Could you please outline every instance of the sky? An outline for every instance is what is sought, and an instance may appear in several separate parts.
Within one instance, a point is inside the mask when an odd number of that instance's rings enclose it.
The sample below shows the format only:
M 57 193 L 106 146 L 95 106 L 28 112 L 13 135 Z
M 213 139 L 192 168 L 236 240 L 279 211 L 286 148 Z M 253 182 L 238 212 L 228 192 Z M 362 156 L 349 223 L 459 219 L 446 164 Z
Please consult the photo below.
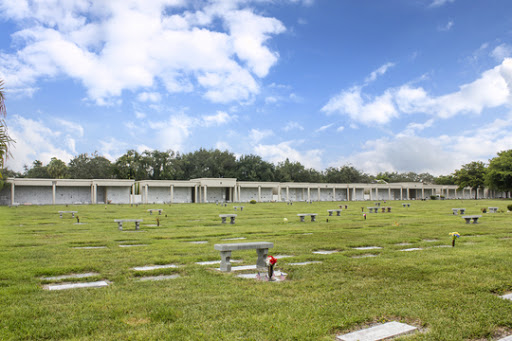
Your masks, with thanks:
M 201 148 L 227 150 L 238 156 L 253 154 L 275 164 L 288 159 L 318 170 L 349 165 L 370 174 L 381 172 L 428 172 L 434 175 L 447 175 L 471 161 L 487 161 L 512 146 L 512 0 L 89 0 L 0 0 L 0 79 L 4 79 L 9 135 L 16 140 L 6 166 L 18 172 L 37 159 L 46 164 L 54 156 L 68 163 L 76 154 L 97 152 L 113 161 L 128 150 L 170 150 L 187 154 Z

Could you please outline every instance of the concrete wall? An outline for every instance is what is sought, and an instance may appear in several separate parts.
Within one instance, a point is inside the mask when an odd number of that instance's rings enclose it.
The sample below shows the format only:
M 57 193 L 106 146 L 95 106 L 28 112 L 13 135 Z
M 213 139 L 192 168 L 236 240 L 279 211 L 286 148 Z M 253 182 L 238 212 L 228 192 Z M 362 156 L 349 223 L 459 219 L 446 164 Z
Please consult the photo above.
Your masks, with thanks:
M 207 190 L 207 202 L 212 203 L 218 202 L 222 202 L 226 201 L 226 188 L 220 187 L 211 187 L 213 188 L 208 187 Z
M 108 201 L 110 201 L 110 203 L 115 204 L 129 204 L 130 202 L 130 196 L 131 188 L 129 187 L 106 187 L 107 202 Z
M 272 188 L 261 188 L 260 202 L 269 202 L 273 200 L 273 192 Z M 258 200 L 257 198 L 256 200 Z M 256 193 L 257 195 L 257 192 Z
M 98 186 L 96 192 L 96 203 L 100 204 L 104 204 L 107 202 L 106 195 L 106 187 L 102 187 Z
M 91 187 L 60 187 L 56 186 L 55 204 L 68 204 L 72 203 L 91 204 Z M 19 187 L 15 188 L 16 191 Z
M 23 204 L 28 203 L 36 205 L 49 205 L 53 203 L 52 186 L 45 187 L 35 186 L 16 186 L 15 189 L 15 203 Z
M 174 187 L 174 195 L 173 202 L 176 203 L 191 203 L 192 201 L 192 193 L 194 190 L 194 188 L 178 187 Z
M 240 202 L 248 202 L 252 200 L 254 200 L 258 201 L 258 188 L 242 188 L 244 187 L 240 188 Z
M 0 205 L 3 206 L 7 206 L 11 205 L 11 188 L 10 184 L 5 184 L 4 188 L 1 190 L 0 191 Z
M 162 203 L 160 204 L 166 203 L 171 201 L 170 190 L 170 188 L 162 187 L 153 187 L 149 186 L 148 189 L 148 198 L 147 202 L 150 203 Z

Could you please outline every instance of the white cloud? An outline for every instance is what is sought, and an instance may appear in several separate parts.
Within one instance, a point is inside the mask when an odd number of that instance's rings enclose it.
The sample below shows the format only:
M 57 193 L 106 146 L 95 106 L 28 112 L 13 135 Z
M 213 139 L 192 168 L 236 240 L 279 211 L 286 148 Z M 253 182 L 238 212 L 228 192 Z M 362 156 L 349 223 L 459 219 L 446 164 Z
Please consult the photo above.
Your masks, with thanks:
M 223 151 L 228 150 L 226 151 L 231 151 L 232 149 L 230 145 L 226 142 L 224 141 L 218 141 L 215 146 L 215 148 L 220 150 Z
M 346 128 L 344 126 L 341 126 L 337 128 L 336 130 L 337 132 L 341 132 Z
M 228 123 L 233 120 L 236 119 L 236 116 L 231 116 L 225 112 L 221 111 L 216 111 L 218 112 L 214 115 L 206 115 L 202 116 L 202 125 L 207 127 L 215 125 L 220 125 Z
M 384 75 L 387 71 L 387 70 L 395 65 L 395 64 L 390 62 L 383 65 L 376 70 L 375 70 L 365 79 L 365 83 L 370 83 L 374 81 L 380 76 Z
M 443 118 L 447 118 L 462 114 L 480 114 L 485 108 L 493 108 L 512 104 L 512 58 L 505 58 L 501 64 L 482 73 L 481 77 L 470 83 L 460 86 L 458 91 L 435 97 L 431 96 L 421 87 L 414 88 L 409 85 L 404 85 L 400 87 L 387 89 L 382 95 L 373 96 L 362 93 L 362 88 L 357 86 L 347 90 L 343 90 L 340 94 L 332 98 L 328 102 L 321 110 L 328 114 L 336 113 L 349 116 L 352 120 L 368 125 L 376 123 L 385 124 L 398 117 L 403 113 L 409 114 L 418 113 L 426 113 Z
M 141 0 L 94 2 L 83 0 L 72 1 L 58 0 L 48 2 L 21 0 L 4 2 L 0 6 L 0 14 L 7 20 L 13 20 L 24 28 L 11 36 L 20 47 L 16 54 L 0 53 L 0 73 L 6 80 L 11 89 L 32 89 L 39 79 L 52 78 L 63 75 L 81 81 L 88 90 L 89 98 L 100 104 L 116 103 L 111 99 L 121 95 L 124 90 L 134 91 L 152 87 L 158 83 L 163 84 L 168 92 L 188 92 L 198 86 L 206 98 L 215 102 L 246 101 L 259 92 L 258 78 L 266 77 L 270 69 L 277 62 L 279 55 L 268 47 L 268 42 L 272 37 L 285 31 L 284 25 L 277 19 L 257 14 L 248 7 L 251 1 L 229 1 L 207 0 L 201 8 L 183 0 L 156 0 L 149 2 Z M 158 93 L 143 92 L 137 96 L 137 100 L 157 102 L 161 99 Z M 213 25 L 217 21 L 222 25 Z
M 500 62 L 504 60 L 503 59 L 512 57 L 512 46 L 508 44 L 502 44 L 493 49 L 492 53 L 491 51 L 491 56 L 495 58 L 495 59 Z
M 75 137 L 83 137 L 84 135 L 84 130 L 82 126 L 80 124 L 62 119 L 60 119 L 56 118 L 55 121 L 58 125 L 65 129 L 66 133 L 67 133 L 74 136 Z
M 158 145 L 157 149 L 164 150 L 171 149 L 175 151 L 184 151 L 184 143 L 191 133 L 191 129 L 196 121 L 192 118 L 184 114 L 178 114 L 170 117 L 167 121 L 149 122 L 149 128 L 154 129 Z
M 266 138 L 274 135 L 273 131 L 268 129 L 266 130 L 251 129 L 249 136 L 250 139 L 253 143 L 257 143 Z
M 125 154 L 128 148 L 128 144 L 126 142 L 120 141 L 112 137 L 108 138 L 110 139 L 104 140 L 100 140 L 99 143 L 100 143 L 99 154 L 103 156 L 113 162 L 122 155 Z
M 273 145 L 258 145 L 254 148 L 254 152 L 259 155 L 264 159 L 276 164 L 285 160 L 288 158 L 290 161 L 299 162 L 307 168 L 314 168 L 318 170 L 323 169 L 322 158 L 323 151 L 318 149 L 308 150 L 298 150 L 292 147 L 292 144 L 300 145 L 302 141 L 288 141 Z
M 283 129 L 285 131 L 295 130 L 300 130 L 300 131 L 304 130 L 304 127 L 297 122 L 293 121 L 289 121 Z
M 142 92 L 137 96 L 137 100 L 141 102 L 160 102 L 161 100 L 161 94 L 156 92 Z
M 12 145 L 10 149 L 12 156 L 7 159 L 6 164 L 7 167 L 16 171 L 23 171 L 23 165 L 31 166 L 33 161 L 37 159 L 46 164 L 50 161 L 52 157 L 56 157 L 67 163 L 72 158 L 75 151 L 74 139 L 58 130 L 49 127 L 42 121 L 29 119 L 16 115 L 11 115 L 8 123 L 9 129 L 8 134 L 17 142 Z
M 146 118 L 146 114 L 141 112 L 137 112 L 139 111 L 135 112 L 135 115 L 137 119 L 142 119 Z
M 333 123 L 330 124 L 326 125 L 325 125 L 315 130 L 316 133 L 321 132 L 326 130 L 332 126 L 333 126 Z
M 454 26 L 454 22 L 453 20 L 449 20 L 448 23 L 443 26 L 438 27 L 438 30 L 441 31 L 448 31 Z
M 445 4 L 455 2 L 455 0 L 433 0 L 433 1 L 430 5 L 430 7 L 439 7 L 445 5 Z

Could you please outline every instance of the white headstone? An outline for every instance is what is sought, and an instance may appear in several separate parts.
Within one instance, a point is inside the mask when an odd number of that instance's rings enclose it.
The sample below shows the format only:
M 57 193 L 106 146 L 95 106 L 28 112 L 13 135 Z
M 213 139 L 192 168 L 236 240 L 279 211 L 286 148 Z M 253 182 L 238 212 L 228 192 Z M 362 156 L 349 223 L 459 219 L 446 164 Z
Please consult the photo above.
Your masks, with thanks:
M 98 281 L 96 282 L 75 283 L 67 284 L 60 284 L 48 285 L 44 286 L 45 289 L 50 291 L 57 290 L 64 290 L 78 288 L 91 288 L 104 287 L 109 285 L 106 281 Z
M 407 334 L 411 333 L 417 330 L 417 327 L 412 326 L 394 321 L 383 324 L 365 329 L 342 335 L 337 336 L 337 340 L 342 341 L 375 341 L 382 340 Z

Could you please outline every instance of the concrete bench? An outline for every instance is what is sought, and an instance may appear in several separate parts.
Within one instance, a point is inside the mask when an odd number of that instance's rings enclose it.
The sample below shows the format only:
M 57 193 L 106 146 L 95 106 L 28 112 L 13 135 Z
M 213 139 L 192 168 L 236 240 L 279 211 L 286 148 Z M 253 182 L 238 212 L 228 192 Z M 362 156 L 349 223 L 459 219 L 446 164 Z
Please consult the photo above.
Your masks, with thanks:
M 255 249 L 258 255 L 256 266 L 262 268 L 266 268 L 267 266 L 265 261 L 268 255 L 268 249 L 274 246 L 272 242 L 251 242 L 249 243 L 242 243 L 220 244 L 215 244 L 213 249 L 220 251 L 221 258 L 220 269 L 222 271 L 228 272 L 231 271 L 231 263 L 230 265 L 231 253 L 232 251 L 243 250 Z
M 405 207 L 410 207 L 410 203 L 402 203 L 402 206 Z
M 118 226 L 119 230 L 123 231 L 123 222 L 134 222 L 135 224 L 135 230 L 139 230 L 140 226 L 140 223 L 144 220 L 140 219 L 115 219 L 114 221 L 118 223 Z
M 226 218 L 230 217 L 230 224 L 235 224 L 235 218 L 238 216 L 235 214 L 221 214 L 218 216 L 222 219 L 222 223 L 225 224 L 226 222 Z
M 378 213 L 379 208 L 377 207 L 368 207 L 369 212 L 372 213 Z
M 381 205 L 381 203 L 380 202 L 376 202 L 374 203 L 376 207 L 377 206 L 380 207 Z
M 460 214 L 465 214 L 465 208 L 452 208 L 453 214 L 454 215 L 458 215 L 458 212 L 460 212 Z
M 317 214 L 305 213 L 307 214 L 297 214 L 297 215 L 300 219 L 301 223 L 302 222 L 306 221 L 304 220 L 305 216 L 310 216 L 311 218 L 311 222 L 315 222 L 316 220 L 316 218 Z
M 329 216 L 332 216 L 333 212 L 336 212 L 338 217 L 339 215 L 340 217 L 342 209 L 335 209 L 333 210 L 327 210 L 327 211 L 329 214 Z
M 153 212 L 154 211 L 158 211 L 158 214 L 161 215 L 163 210 L 164 209 L 150 209 L 146 210 L 150 213 L 151 216 Z
M 239 207 L 241 212 L 242 211 L 243 211 L 244 206 L 234 206 L 234 208 L 235 212 Z
M 71 213 L 73 219 L 75 217 L 75 213 L 78 213 L 78 211 L 58 211 L 60 218 L 62 218 L 64 213 Z
M 478 222 L 478 218 L 483 217 L 480 215 L 475 215 L 473 216 L 462 216 L 463 220 L 464 218 L 466 222 L 466 224 L 469 224 L 471 220 L 473 220 L 473 224 L 477 224 Z
M 488 207 L 489 213 L 497 213 L 498 209 L 498 207 Z

